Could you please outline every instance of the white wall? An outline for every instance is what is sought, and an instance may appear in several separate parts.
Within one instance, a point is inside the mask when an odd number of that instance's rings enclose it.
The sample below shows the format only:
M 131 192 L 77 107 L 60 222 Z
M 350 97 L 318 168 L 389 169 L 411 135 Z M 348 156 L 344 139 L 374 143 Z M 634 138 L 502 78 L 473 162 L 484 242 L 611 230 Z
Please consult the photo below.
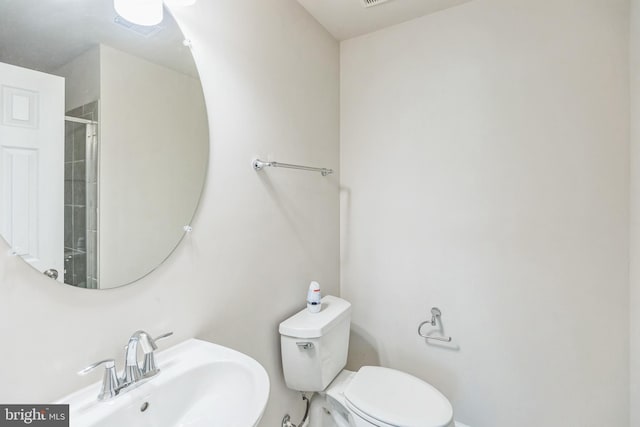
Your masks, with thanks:
M 317 279 L 328 293 L 338 293 L 339 233 L 338 174 L 325 178 L 317 174 L 275 169 L 258 174 L 249 167 L 252 156 L 338 168 L 339 46 L 294 0 L 220 0 L 200 2 L 175 14 L 193 41 L 207 104 L 211 137 L 210 166 L 202 202 L 191 234 L 166 263 L 149 276 L 131 286 L 107 291 L 88 291 L 54 283 L 28 268 L 21 259 L 6 257 L 7 245 L 0 242 L 0 339 L 3 351 L 0 366 L 0 402 L 38 402 L 57 398 L 82 385 L 99 380 L 100 374 L 79 378 L 75 371 L 103 357 L 119 357 L 129 335 L 139 327 L 155 334 L 172 329 L 176 334 L 165 346 L 195 336 L 226 345 L 253 356 L 267 368 L 271 379 L 271 397 L 263 425 L 278 425 L 285 411 L 298 418 L 303 408 L 298 394 L 286 389 L 282 380 L 277 324 L 303 306 L 309 280 Z
M 100 102 L 99 235 L 99 287 L 103 289 L 125 284 L 152 271 L 179 242 L 184 233 L 183 227 L 189 224 L 201 193 L 207 164 L 208 146 L 207 116 L 200 81 L 189 76 L 101 44 L 100 53 Z
M 100 98 L 100 49 L 98 45 L 88 50 L 52 73 L 65 78 L 65 111 L 69 111 L 81 106 L 94 102 Z
M 631 126 L 630 151 L 630 213 L 630 312 L 630 390 L 631 426 L 640 425 L 640 0 L 631 0 L 630 27 L 630 75 L 631 111 L 630 122 Z
M 349 366 L 355 368 L 364 363 L 378 363 L 408 371 L 433 383 L 451 399 L 458 419 L 475 427 L 629 426 L 628 187 L 628 1 L 564 0 L 549 3 L 530 0 L 477 0 L 461 6 L 341 43 L 341 144 L 342 228 L 341 295 L 354 303 L 353 335 Z M 415 333 L 418 322 L 428 319 L 431 306 L 442 308 L 445 333 L 453 336 L 454 350 L 428 344 Z

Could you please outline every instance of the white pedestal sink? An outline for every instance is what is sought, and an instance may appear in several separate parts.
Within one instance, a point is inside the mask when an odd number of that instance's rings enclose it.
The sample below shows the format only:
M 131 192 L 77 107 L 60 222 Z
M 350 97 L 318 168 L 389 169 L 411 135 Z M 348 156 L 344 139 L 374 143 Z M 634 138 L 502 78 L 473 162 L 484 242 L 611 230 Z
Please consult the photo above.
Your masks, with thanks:
M 257 425 L 263 414 L 269 396 L 269 378 L 263 367 L 253 359 L 239 352 L 211 343 L 195 339 L 191 339 L 156 354 L 157 365 L 161 372 L 141 385 L 109 400 L 100 402 L 96 399 L 100 389 L 99 382 L 60 399 L 57 403 L 70 404 L 70 426 L 78 427 L 252 427 Z

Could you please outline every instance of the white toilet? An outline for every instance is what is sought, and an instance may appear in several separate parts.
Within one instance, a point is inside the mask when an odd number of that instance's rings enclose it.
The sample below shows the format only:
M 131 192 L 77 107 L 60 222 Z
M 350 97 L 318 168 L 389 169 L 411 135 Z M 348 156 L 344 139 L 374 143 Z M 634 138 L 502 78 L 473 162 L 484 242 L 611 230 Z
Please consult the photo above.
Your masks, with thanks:
M 351 303 L 331 295 L 322 298 L 322 311 L 316 314 L 303 310 L 281 323 L 279 327 L 281 338 L 282 359 L 285 382 L 290 389 L 303 392 L 318 392 L 317 396 L 312 400 L 311 413 L 311 426 L 334 427 L 454 427 L 452 406 L 443 394 L 429 384 L 407 373 L 387 368 L 366 366 L 355 372 L 345 370 L 348 350 L 351 314 Z

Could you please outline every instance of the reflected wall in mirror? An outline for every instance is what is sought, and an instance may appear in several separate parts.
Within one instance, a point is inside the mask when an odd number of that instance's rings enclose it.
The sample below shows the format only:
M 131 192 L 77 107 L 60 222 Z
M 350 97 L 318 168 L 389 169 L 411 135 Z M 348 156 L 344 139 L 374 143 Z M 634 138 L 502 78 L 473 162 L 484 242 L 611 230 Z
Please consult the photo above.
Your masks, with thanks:
M 201 86 L 191 53 L 177 24 L 165 9 L 163 22 L 153 27 L 136 26 L 117 16 L 111 0 L 0 0 L 0 233 L 9 244 L 13 254 L 18 255 L 36 269 L 69 285 L 92 289 L 107 289 L 131 283 L 151 272 L 167 258 L 181 240 L 196 210 L 205 180 L 208 155 L 208 135 L 207 118 Z

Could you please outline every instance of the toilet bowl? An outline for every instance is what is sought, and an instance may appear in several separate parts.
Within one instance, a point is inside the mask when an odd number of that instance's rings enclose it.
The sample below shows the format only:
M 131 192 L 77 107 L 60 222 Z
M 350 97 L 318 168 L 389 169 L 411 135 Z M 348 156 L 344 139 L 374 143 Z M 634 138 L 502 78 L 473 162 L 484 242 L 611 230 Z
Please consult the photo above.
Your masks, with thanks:
M 338 427 L 389 427 L 404 426 L 453 427 L 453 410 L 448 400 L 439 391 L 429 384 L 403 372 L 387 368 L 364 366 L 357 372 L 343 370 L 324 392 L 318 393 L 317 404 L 325 406 Z M 314 426 L 313 419 L 309 427 L 328 427 L 332 424 Z
M 289 388 L 303 392 L 316 392 L 311 404 L 309 427 L 454 427 L 452 406 L 445 396 L 430 384 L 407 373 L 389 368 L 366 366 L 355 372 L 344 370 L 348 348 L 351 304 L 344 300 L 330 295 L 322 298 L 322 310 L 316 314 L 303 310 L 280 324 L 282 359 L 285 382 Z

